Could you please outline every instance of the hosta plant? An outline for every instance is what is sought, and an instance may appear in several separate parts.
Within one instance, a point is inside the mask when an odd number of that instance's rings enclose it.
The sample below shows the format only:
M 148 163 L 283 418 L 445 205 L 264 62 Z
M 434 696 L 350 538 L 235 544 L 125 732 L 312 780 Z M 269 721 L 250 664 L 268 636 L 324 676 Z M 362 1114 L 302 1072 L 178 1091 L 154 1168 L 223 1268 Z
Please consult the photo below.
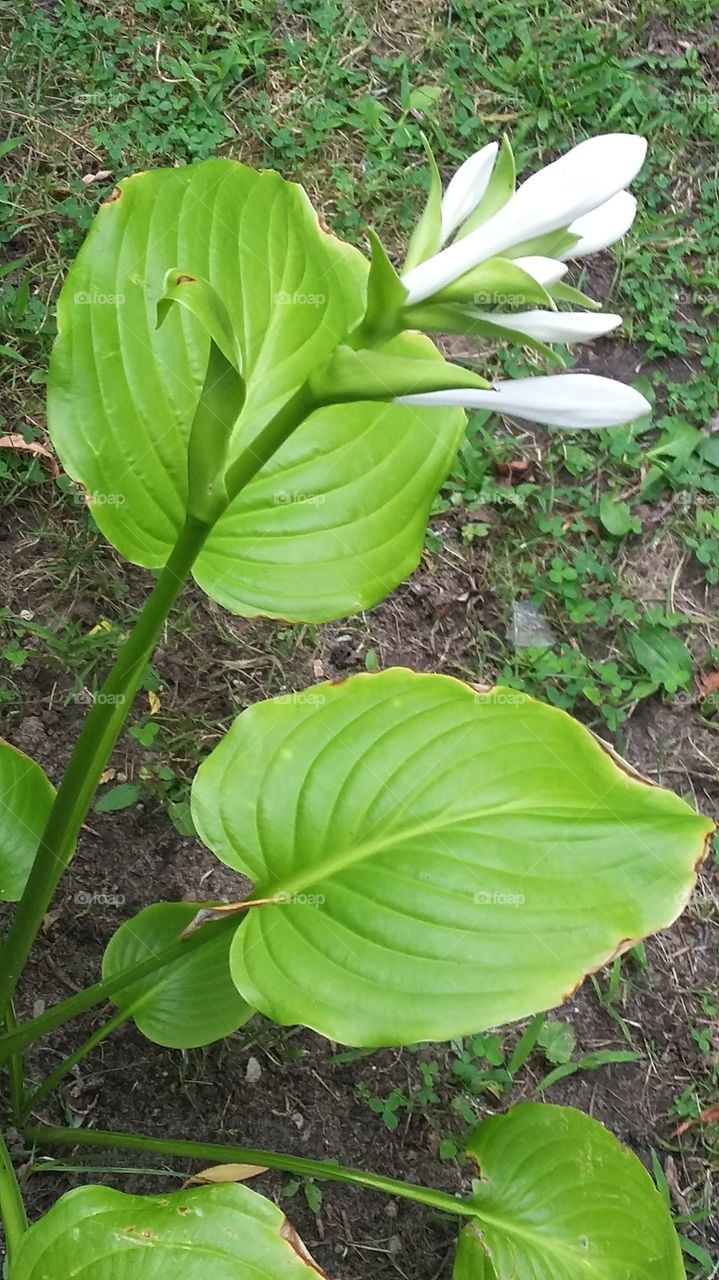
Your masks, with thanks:
M 0 953 L 0 1058 L 7 1072 L 8 1120 L 27 1144 L 107 1146 L 339 1180 L 419 1201 L 460 1220 L 454 1280 L 677 1280 L 685 1273 L 669 1213 L 640 1161 L 594 1120 L 571 1109 L 527 1102 L 482 1122 L 467 1144 L 476 1175 L 472 1194 L 461 1196 L 291 1154 L 30 1122 L 66 1072 L 127 1018 L 157 1044 L 186 1049 L 228 1036 L 258 1011 L 281 1024 L 303 1024 L 350 1046 L 372 1047 L 462 1036 L 555 1007 L 593 970 L 677 916 L 687 901 L 711 826 L 676 796 L 647 782 L 567 714 L 517 692 L 397 668 L 264 701 L 244 711 L 196 773 L 191 806 L 199 838 L 253 889 L 234 902 L 150 903 L 110 937 L 95 984 L 17 1026 L 12 1003 L 17 983 L 169 611 L 190 575 L 211 598 L 235 613 L 318 622 L 372 606 L 414 569 L 431 503 L 448 470 L 473 406 L 558 429 L 612 427 L 644 416 L 648 403 L 631 387 L 578 371 L 491 382 L 473 360 L 446 360 L 430 334 L 515 342 L 562 367 L 552 344 L 579 343 L 620 324 L 565 279 L 574 260 L 605 247 L 628 229 L 636 206 L 627 189 L 645 157 L 641 138 L 619 134 L 590 139 L 516 187 L 512 148 L 491 142 L 463 165 L 444 189 L 432 155 L 428 200 L 399 271 L 372 233 L 369 258 L 323 230 L 301 187 L 226 159 L 126 178 L 100 210 L 61 294 L 48 397 L 48 427 L 58 456 L 111 544 L 133 563 L 157 570 L 155 586 L 90 711 L 57 791 L 40 767 L 8 744 L 0 744 L 0 896 L 17 904 Z M 287 1280 L 320 1271 L 279 1209 L 254 1191 L 231 1182 L 140 1198 L 96 1185 L 71 1191 L 29 1229 L 7 1144 L 0 1142 L 0 1195 L 10 1279 L 168 1277 Z M 39 1036 L 108 1000 L 115 1008 L 101 1029 L 32 1089 L 23 1078 L 23 1053 Z

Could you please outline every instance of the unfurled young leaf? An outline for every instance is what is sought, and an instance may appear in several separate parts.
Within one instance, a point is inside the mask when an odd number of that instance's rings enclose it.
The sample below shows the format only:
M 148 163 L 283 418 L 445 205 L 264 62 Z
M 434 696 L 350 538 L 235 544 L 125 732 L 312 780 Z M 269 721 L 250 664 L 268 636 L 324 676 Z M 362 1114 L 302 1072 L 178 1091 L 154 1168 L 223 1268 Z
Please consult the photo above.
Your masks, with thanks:
M 172 268 L 165 274 L 163 291 L 157 305 L 157 322 L 161 325 L 175 304 L 185 308 L 198 320 L 203 329 L 218 348 L 226 360 L 238 373 L 242 374 L 242 355 L 228 310 L 220 294 L 210 283 L 199 276 L 186 273 L 177 268 Z

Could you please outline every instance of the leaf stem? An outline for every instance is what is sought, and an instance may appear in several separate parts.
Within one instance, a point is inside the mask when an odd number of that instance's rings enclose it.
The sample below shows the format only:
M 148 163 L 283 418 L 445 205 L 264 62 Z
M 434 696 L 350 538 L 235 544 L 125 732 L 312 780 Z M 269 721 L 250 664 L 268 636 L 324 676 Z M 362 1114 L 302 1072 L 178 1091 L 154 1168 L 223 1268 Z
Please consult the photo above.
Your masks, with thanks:
M 60 1082 L 68 1072 L 131 1016 L 130 1010 L 117 1010 L 81 1045 L 70 1055 L 59 1063 L 53 1071 L 22 1104 L 21 1116 L 23 1121 L 37 1106 Z
M 234 499 L 296 429 L 318 407 L 306 381 L 289 399 L 229 466 L 225 475 L 225 484 L 230 502 Z
M 0 975 L 0 1016 L 4 1016 L 58 883 L 73 855 L 78 834 L 101 775 L 125 721 L 164 622 L 189 575 L 193 563 L 212 526 L 189 518 L 180 533 L 172 552 L 84 723 L 58 791 L 23 894 L 2 950 L 2 971 Z
M 188 516 L 167 562 L 86 719 L 58 791 L 23 894 L 2 950 L 2 970 L 0 974 L 0 1018 L 3 1018 L 58 883 L 72 857 L 79 832 L 100 777 L 120 733 L 166 617 L 179 594 L 212 527 L 212 523 Z M 316 406 L 307 387 L 304 383 L 245 447 L 226 470 L 225 481 L 229 501 L 243 489 Z
M 343 1166 L 330 1162 L 257 1149 L 175 1139 L 160 1138 L 106 1131 L 37 1126 L 25 1129 L 24 1135 L 27 1140 L 42 1144 L 69 1146 L 97 1146 L 142 1151 L 216 1163 L 237 1162 L 277 1169 L 300 1176 L 343 1182 L 422 1203 L 444 1212 L 466 1217 L 476 1217 L 476 1208 L 466 1200 L 458 1199 L 448 1193 L 357 1169 Z
M 4 1138 L 0 1131 L 0 1212 L 5 1232 L 8 1260 L 11 1265 L 22 1236 L 28 1228 L 28 1222 L 17 1178 Z
M 103 1002 L 145 976 L 186 955 L 216 936 L 216 929 L 237 928 L 237 921 L 233 916 L 211 922 L 186 937 L 180 939 L 145 960 L 110 978 L 104 979 L 51 1007 L 36 1017 L 22 1024 L 13 1032 L 0 1038 L 0 1063 L 26 1048 L 47 1033 Z

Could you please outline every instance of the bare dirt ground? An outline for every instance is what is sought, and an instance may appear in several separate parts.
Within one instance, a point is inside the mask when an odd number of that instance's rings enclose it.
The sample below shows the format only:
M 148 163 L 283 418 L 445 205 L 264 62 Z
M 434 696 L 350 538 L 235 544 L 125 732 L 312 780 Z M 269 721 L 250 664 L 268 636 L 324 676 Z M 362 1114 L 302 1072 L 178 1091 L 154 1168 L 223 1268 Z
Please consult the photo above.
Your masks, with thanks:
M 341 1050 L 309 1032 L 280 1029 L 257 1017 L 228 1041 L 185 1053 L 160 1050 L 128 1023 L 68 1077 L 59 1099 L 40 1106 L 38 1120 L 267 1147 L 349 1163 L 454 1191 L 467 1187 L 469 1168 L 459 1158 L 440 1159 L 441 1140 L 466 1128 L 453 1103 L 459 1092 L 477 1117 L 533 1094 L 550 1067 L 537 1050 L 501 1100 L 490 1091 L 462 1091 L 455 1074 L 456 1046 L 434 1045 L 332 1061 Z M 202 713 L 193 747 L 203 754 L 227 720 L 253 699 L 365 668 L 367 649 L 375 649 L 380 666 L 405 665 L 476 679 L 491 679 L 481 635 L 504 632 L 507 608 L 483 588 L 483 548 L 448 540 L 388 600 L 364 617 L 311 630 L 231 618 L 191 590 L 153 665 L 164 683 L 163 712 L 172 724 Z M 678 1213 L 706 1202 L 718 1162 L 711 1129 L 693 1125 L 678 1137 L 677 1098 L 716 1069 L 719 1039 L 709 993 L 717 991 L 716 876 L 706 867 L 692 905 L 672 929 L 648 943 L 648 971 L 627 960 L 613 1002 L 602 1001 L 589 980 L 556 1016 L 572 1023 L 578 1040 L 575 1056 L 627 1048 L 643 1055 L 635 1061 L 577 1071 L 539 1096 L 579 1106 L 605 1123 L 649 1164 L 653 1150 L 666 1174 Z M 168 823 L 160 800 L 144 791 L 140 803 L 118 814 L 92 814 L 74 863 L 49 916 L 21 993 L 19 1017 L 35 1012 L 96 979 L 100 950 L 121 921 L 152 901 L 232 896 L 234 879 L 195 839 L 182 839 Z M 289 1179 L 267 1173 L 254 1185 L 277 1194 L 320 1264 L 337 1280 L 404 1276 L 412 1280 L 443 1280 L 451 1275 L 455 1225 L 419 1206 L 325 1183 L 322 1205 L 312 1212 L 303 1193 L 281 1199 Z M 76 620 L 86 629 L 99 616 L 126 621 L 149 581 L 148 575 L 115 562 L 114 554 L 63 505 L 55 510 L 49 539 L 37 542 L 41 508 L 21 503 L 3 517 L 0 572 L 10 587 L 12 608 L 39 621 Z M 641 772 L 690 796 L 705 810 L 716 804 L 716 735 L 701 722 L 690 697 L 647 701 L 629 722 L 625 754 Z M 17 671 L 18 711 L 9 706 L 3 733 L 59 777 L 83 710 L 66 698 L 71 679 L 62 668 L 31 660 Z M 52 598 L 52 585 L 69 552 L 82 562 L 90 555 L 100 576 L 112 562 L 119 600 L 96 600 L 88 616 L 88 591 Z M 651 547 L 637 540 L 626 570 L 641 591 L 696 591 L 690 566 L 651 558 Z M 30 1076 L 43 1075 L 98 1025 L 107 1011 L 96 1011 L 43 1041 L 28 1057 Z M 139 1192 L 157 1188 L 159 1160 L 143 1175 L 146 1158 L 107 1153 L 97 1177 Z M 32 1213 L 48 1208 L 60 1191 L 83 1180 L 77 1172 L 35 1173 L 28 1188 Z M 369 1095 L 386 1098 L 396 1090 L 409 1100 L 392 1132 L 366 1102 Z M 117 778 L 134 777 L 146 757 L 127 739 L 113 758 Z M 684 1229 L 710 1249 L 719 1243 L 717 1227 L 710 1219 Z M 435 1062 L 434 1103 L 421 1094 L 421 1063 Z M 521 1027 L 500 1031 L 503 1049 L 515 1043 Z M 131 1176 L 109 1173 L 115 1165 L 139 1168 Z

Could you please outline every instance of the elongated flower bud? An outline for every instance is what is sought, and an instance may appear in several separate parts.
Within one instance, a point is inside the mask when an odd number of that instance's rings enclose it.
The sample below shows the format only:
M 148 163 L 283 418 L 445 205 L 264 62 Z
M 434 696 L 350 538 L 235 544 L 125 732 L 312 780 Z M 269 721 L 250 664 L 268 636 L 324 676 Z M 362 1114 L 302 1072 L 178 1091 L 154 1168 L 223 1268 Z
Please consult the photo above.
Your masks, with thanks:
M 629 192 L 622 190 L 595 210 L 576 220 L 569 228 L 570 232 L 581 237 L 580 241 L 561 255 L 562 260 L 577 259 L 603 250 L 624 236 L 632 225 L 636 214 L 637 201 Z
M 646 153 L 646 140 L 636 135 L 616 133 L 598 136 L 581 143 L 561 158 L 527 179 L 501 210 L 480 227 L 411 270 L 403 278 L 410 305 L 429 297 L 486 258 L 499 255 L 513 246 L 568 226 L 579 218 L 602 205 L 631 182 L 641 167 Z
M 631 386 L 598 375 L 568 373 L 555 375 L 533 377 L 495 383 L 491 390 L 444 390 L 400 397 L 397 402 L 422 407 L 457 406 L 469 409 L 486 409 L 508 416 L 562 429 L 593 429 L 614 427 L 632 422 L 650 412 L 651 407 L 645 398 Z
M 618 327 L 622 322 L 621 316 L 609 313 L 548 311 L 538 309 L 518 313 L 474 312 L 476 318 L 514 331 L 541 342 L 569 344 L 593 340 Z
M 449 183 L 441 203 L 441 242 L 443 245 L 475 209 L 487 190 L 493 171 L 498 150 L 498 142 L 492 142 L 468 158 L 455 173 Z

